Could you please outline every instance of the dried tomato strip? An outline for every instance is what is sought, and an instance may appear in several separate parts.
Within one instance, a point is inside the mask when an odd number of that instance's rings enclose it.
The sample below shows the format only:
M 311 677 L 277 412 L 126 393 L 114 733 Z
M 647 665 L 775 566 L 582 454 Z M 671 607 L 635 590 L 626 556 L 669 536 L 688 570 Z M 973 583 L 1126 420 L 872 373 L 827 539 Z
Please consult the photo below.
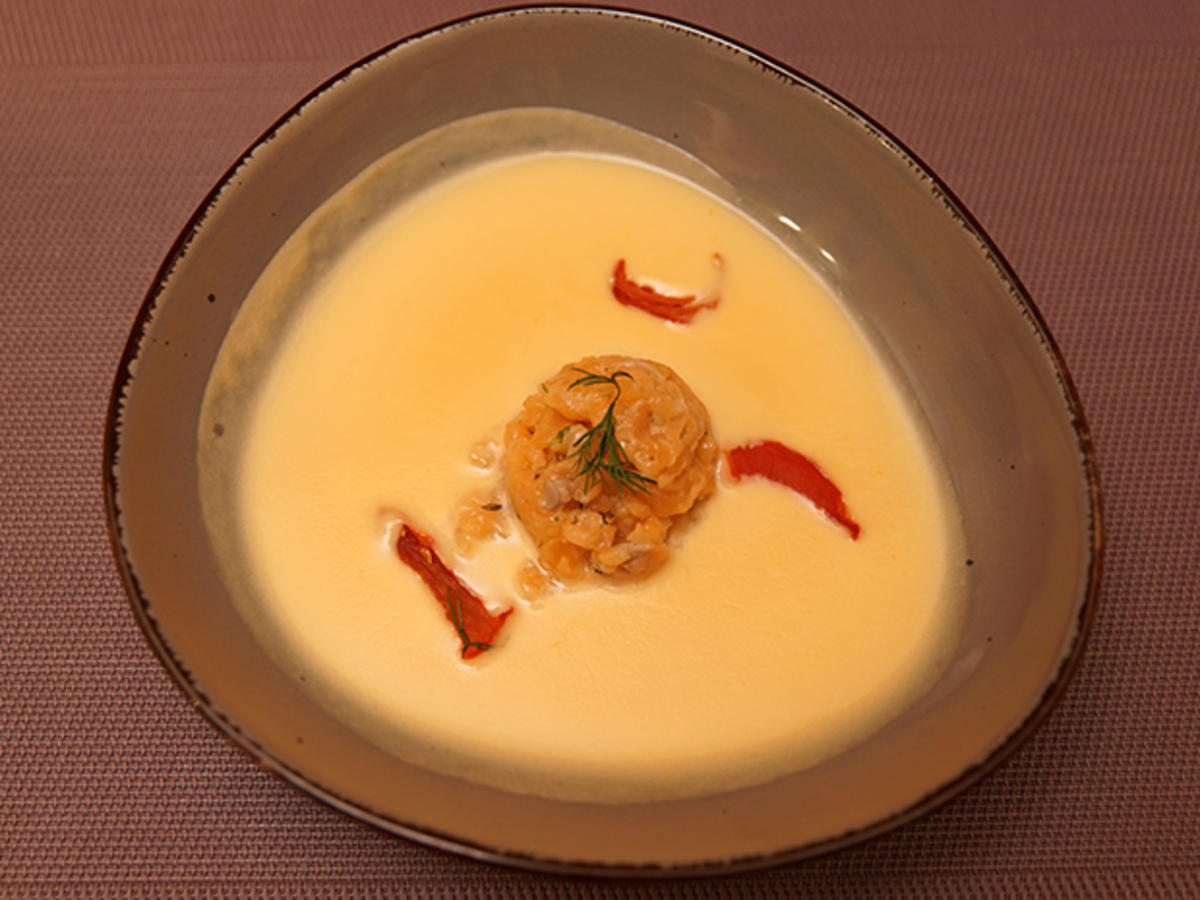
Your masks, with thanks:
M 747 475 L 758 475 L 790 488 L 808 499 L 823 512 L 846 529 L 855 541 L 860 534 L 860 527 L 850 516 L 840 490 L 812 461 L 798 452 L 777 441 L 769 440 L 730 449 L 726 453 L 730 471 L 735 480 Z
M 640 284 L 627 277 L 625 259 L 620 259 L 614 267 L 611 282 L 613 296 L 621 304 L 642 310 L 658 317 L 681 324 L 688 324 L 701 310 L 716 308 L 719 302 L 719 298 L 701 301 L 694 295 L 681 296 L 664 294 L 647 285 Z
M 427 535 L 401 522 L 396 544 L 397 555 L 422 578 L 445 610 L 447 618 L 458 632 L 462 644 L 461 653 L 463 659 L 470 659 L 490 648 L 511 610 L 507 610 L 497 615 L 491 614 L 483 603 L 443 562 L 437 554 L 432 539 Z

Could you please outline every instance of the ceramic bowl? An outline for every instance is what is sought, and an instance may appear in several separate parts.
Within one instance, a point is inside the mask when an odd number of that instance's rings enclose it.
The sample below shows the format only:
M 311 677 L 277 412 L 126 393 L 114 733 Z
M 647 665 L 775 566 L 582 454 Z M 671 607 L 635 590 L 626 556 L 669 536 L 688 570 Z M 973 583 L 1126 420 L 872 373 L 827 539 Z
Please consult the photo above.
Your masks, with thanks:
M 1096 472 L 1081 407 L 1046 325 L 998 250 L 946 186 L 883 128 L 826 89 L 761 54 L 692 26 L 626 11 L 542 7 L 510 10 L 463 20 L 402 41 L 346 70 L 305 98 L 238 160 L 189 221 L 158 273 L 134 326 L 116 378 L 107 430 L 105 481 L 114 551 L 137 619 L 164 666 L 199 711 L 254 760 L 320 800 L 389 832 L 470 856 L 543 870 L 619 874 L 723 872 L 818 854 L 877 835 L 941 804 L 998 766 L 1048 715 L 1078 661 L 1096 602 L 1101 540 Z M 569 109 L 614 121 L 677 147 L 731 184 L 742 206 L 833 286 L 860 327 L 914 399 L 945 461 L 963 516 L 970 566 L 967 620 L 953 661 L 934 688 L 874 736 L 821 765 L 751 788 L 694 799 L 615 805 L 565 802 L 507 793 L 422 770 L 383 752 L 318 706 L 271 662 L 238 613 L 222 578 L 198 499 L 197 426 L 209 372 L 240 305 L 272 257 L 313 211 L 377 159 L 437 128 L 478 115 L 522 107 Z M 497 135 L 500 151 L 520 137 Z

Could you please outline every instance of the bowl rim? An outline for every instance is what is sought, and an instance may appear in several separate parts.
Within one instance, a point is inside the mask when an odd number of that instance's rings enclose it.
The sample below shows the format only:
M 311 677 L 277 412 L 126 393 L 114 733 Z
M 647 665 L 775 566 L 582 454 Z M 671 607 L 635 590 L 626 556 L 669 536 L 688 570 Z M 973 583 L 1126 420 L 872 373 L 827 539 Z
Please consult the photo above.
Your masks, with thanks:
M 1062 698 L 1080 662 L 1097 612 L 1104 553 L 1103 513 L 1096 451 L 1078 392 L 1059 347 L 1027 289 L 981 224 L 951 189 L 915 152 L 870 116 L 828 87 L 780 60 L 708 28 L 671 16 L 608 4 L 533 3 L 498 7 L 453 18 L 393 41 L 347 65 L 292 104 L 237 157 L 194 210 L 165 255 L 138 310 L 119 361 L 107 409 L 101 462 L 106 521 L 111 549 L 134 617 L 152 651 L 191 706 L 255 764 L 336 810 L 391 835 L 479 861 L 541 873 L 610 877 L 687 877 L 735 874 L 821 856 L 879 836 L 922 816 L 968 790 L 1007 761 L 1046 720 Z M 929 181 L 931 192 L 979 243 L 1001 278 L 1009 283 L 1011 301 L 1030 322 L 1059 383 L 1076 440 L 1088 492 L 1090 546 L 1083 596 L 1074 620 L 1075 631 L 1056 672 L 1031 710 L 989 755 L 907 807 L 870 824 L 836 836 L 777 851 L 706 862 L 675 864 L 587 863 L 493 848 L 402 821 L 335 793 L 279 759 L 215 708 L 158 628 L 121 537 L 117 476 L 123 396 L 135 378 L 132 367 L 147 333 L 148 326 L 170 276 L 220 196 L 254 154 L 307 105 L 380 58 L 415 43 L 462 27 L 479 27 L 490 21 L 525 15 L 554 15 L 580 13 L 668 28 L 688 37 L 713 43 L 784 79 L 789 87 L 810 90 L 880 139 L 888 151 Z

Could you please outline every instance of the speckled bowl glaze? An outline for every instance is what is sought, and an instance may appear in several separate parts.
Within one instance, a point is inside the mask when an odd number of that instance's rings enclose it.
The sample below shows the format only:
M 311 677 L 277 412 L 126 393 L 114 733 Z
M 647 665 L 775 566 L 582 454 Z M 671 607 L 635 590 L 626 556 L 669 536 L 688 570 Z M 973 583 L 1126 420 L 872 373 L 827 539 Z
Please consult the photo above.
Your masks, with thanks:
M 704 30 L 647 15 L 595 8 L 542 7 L 507 10 L 456 22 L 400 42 L 351 67 L 304 99 L 237 161 L 188 222 L 152 284 L 119 365 L 109 416 L 103 469 L 112 542 L 137 620 L 163 664 L 197 709 L 259 764 L 347 814 L 398 835 L 477 858 L 541 870 L 622 875 L 719 873 L 813 856 L 883 833 L 943 803 L 1000 765 L 1049 714 L 1078 661 L 1096 605 L 1101 543 L 1098 486 L 1088 432 L 1065 366 L 1037 310 L 997 249 L 945 185 L 885 130 L 831 92 L 767 57 Z M 219 573 L 197 498 L 197 421 L 210 369 L 239 306 L 273 255 L 312 212 L 375 160 L 433 129 L 474 115 L 518 107 L 553 107 L 604 117 L 675 145 L 713 170 L 736 190 L 740 204 L 833 287 L 874 347 L 910 393 L 945 460 L 963 516 L 970 565 L 968 617 L 954 661 L 932 690 L 871 738 L 826 763 L 753 788 L 687 800 L 620 805 L 573 803 L 512 794 L 430 773 L 385 754 L 326 713 L 272 664 L 238 615 Z

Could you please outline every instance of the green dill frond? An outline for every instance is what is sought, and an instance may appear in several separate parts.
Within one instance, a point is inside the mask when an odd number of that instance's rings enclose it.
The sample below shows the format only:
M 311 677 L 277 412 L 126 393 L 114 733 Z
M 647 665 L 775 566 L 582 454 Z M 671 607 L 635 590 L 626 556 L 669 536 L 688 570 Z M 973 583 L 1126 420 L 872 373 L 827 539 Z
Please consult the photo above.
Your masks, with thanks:
M 574 478 L 583 478 L 584 493 L 588 492 L 598 483 L 603 483 L 619 495 L 625 490 L 648 492 L 650 485 L 657 484 L 656 480 L 638 472 L 616 437 L 614 411 L 621 392 L 619 378 L 624 377 L 633 380 L 633 376 L 621 369 L 607 376 L 594 373 L 577 367 L 572 367 L 582 375 L 570 385 L 570 389 L 598 385 L 612 385 L 615 389 L 614 396 L 600 421 L 577 438 L 567 458 L 575 460 Z

